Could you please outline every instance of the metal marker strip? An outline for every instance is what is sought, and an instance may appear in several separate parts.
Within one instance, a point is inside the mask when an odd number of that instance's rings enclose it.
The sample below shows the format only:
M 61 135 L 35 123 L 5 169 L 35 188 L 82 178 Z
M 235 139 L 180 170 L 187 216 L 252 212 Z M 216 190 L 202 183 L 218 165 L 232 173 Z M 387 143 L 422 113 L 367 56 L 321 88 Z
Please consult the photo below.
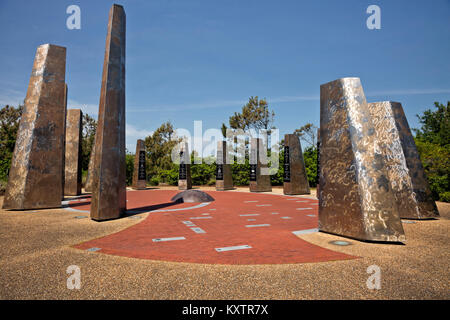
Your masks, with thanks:
M 154 213 L 157 212 L 167 212 L 182 211 L 201 208 L 211 204 L 211 202 L 206 202 L 190 207 L 183 208 L 169 209 L 149 210 L 129 210 L 126 212 L 136 214 L 150 212 Z M 87 210 L 78 210 L 67 206 L 70 204 L 68 203 L 72 200 L 65 200 L 61 202 L 62 206 L 62 209 L 78 212 L 90 212 Z M 215 209 L 208 209 L 211 210 L 217 210 Z
M 291 232 L 296 235 L 306 234 L 318 232 L 320 230 L 317 228 L 313 228 L 315 229 L 308 229 L 296 231 Z
M 62 208 L 62 209 L 71 211 L 78 212 L 89 213 L 89 210 L 80 210 L 69 207 L 63 205 Z
M 312 209 L 314 208 L 307 207 L 305 208 L 296 208 L 296 210 L 305 210 Z
M 190 217 L 191 220 L 198 219 L 212 219 L 212 217 L 210 216 L 203 216 L 201 217 Z
M 267 227 L 272 225 L 269 224 L 260 224 L 256 225 L 246 225 L 245 227 L 249 228 L 252 227 Z
M 88 196 L 84 195 L 81 195 L 77 196 L 65 197 L 65 200 L 63 201 L 72 201 L 82 198 L 80 199 L 85 198 Z
M 200 233 L 206 233 L 204 230 L 198 227 L 191 227 L 193 228 L 189 228 L 194 231 L 194 232 L 199 234 Z
M 201 203 L 195 206 L 184 208 L 170 209 L 166 209 L 154 210 L 148 212 L 165 212 L 182 211 L 187 210 L 200 208 L 206 206 L 210 204 L 212 202 L 203 202 L 205 203 Z M 148 211 L 143 211 L 146 212 Z
M 167 238 L 160 238 L 152 239 L 153 242 L 157 242 L 170 241 L 180 240 L 184 240 L 187 238 L 183 237 L 171 237 Z
M 238 215 L 243 217 L 250 216 L 258 216 L 261 214 L 240 214 L 242 215 Z
M 247 245 L 242 245 L 238 246 L 232 246 L 228 247 L 216 248 L 214 249 L 218 252 L 222 252 L 226 251 L 239 250 L 252 248 L 251 246 Z

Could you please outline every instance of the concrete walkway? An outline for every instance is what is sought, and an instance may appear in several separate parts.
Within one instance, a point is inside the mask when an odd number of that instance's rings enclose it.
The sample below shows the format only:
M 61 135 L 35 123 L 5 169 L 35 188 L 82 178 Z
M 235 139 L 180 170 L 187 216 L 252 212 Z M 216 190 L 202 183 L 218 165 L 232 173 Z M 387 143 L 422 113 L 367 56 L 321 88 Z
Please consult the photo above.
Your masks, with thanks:
M 450 245 L 449 227 L 450 204 L 438 203 L 441 216 L 440 220 L 405 222 L 404 226 L 407 239 L 406 245 L 366 243 L 321 233 L 300 234 L 299 244 L 304 242 L 347 256 L 360 257 L 355 259 L 303 263 L 235 264 L 221 264 L 176 262 L 133 258 L 78 249 L 73 246 L 98 238 L 106 237 L 142 223 L 149 213 L 138 213 L 122 219 L 98 223 L 82 217 L 89 214 L 83 212 L 60 209 L 32 211 L 0 211 L 0 271 L 0 299 L 7 299 L 450 299 L 449 275 Z M 66 285 L 68 276 L 66 270 L 71 264 L 81 268 L 81 290 L 69 290 Z M 380 266 L 381 273 L 381 290 L 369 290 L 365 284 L 369 276 L 366 269 L 372 265 Z M 339 240 L 350 242 L 349 246 L 337 246 L 329 242 Z M 208 233 L 206 223 L 193 221 Z M 190 226 L 179 225 L 194 234 Z M 258 207 L 258 211 L 265 211 L 270 207 Z M 251 194 L 242 191 L 240 198 Z M 148 231 L 152 232 L 152 224 L 147 224 Z M 248 201 L 244 206 L 257 205 Z

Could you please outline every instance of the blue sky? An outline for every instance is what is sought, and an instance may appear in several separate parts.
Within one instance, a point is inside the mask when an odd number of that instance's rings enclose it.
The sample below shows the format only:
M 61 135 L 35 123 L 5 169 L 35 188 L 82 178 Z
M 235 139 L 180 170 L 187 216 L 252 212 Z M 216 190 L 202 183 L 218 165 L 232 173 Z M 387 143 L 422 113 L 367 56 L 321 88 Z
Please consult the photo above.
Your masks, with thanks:
M 0 55 L 0 104 L 16 105 L 24 100 L 37 46 L 50 43 L 67 47 L 66 81 L 69 88 L 69 108 L 79 108 L 97 117 L 108 14 L 111 3 L 123 4 L 127 17 L 126 79 L 126 95 L 127 147 L 134 152 L 135 140 L 143 137 L 169 119 L 176 128 L 185 128 L 193 132 L 194 120 L 203 120 L 203 131 L 209 128 L 218 128 L 252 96 L 267 98 L 269 105 L 276 113 L 275 124 L 282 134 L 291 132 L 308 122 L 319 125 L 319 93 L 321 84 L 343 77 L 360 77 L 369 102 L 389 100 L 402 102 L 411 127 L 419 127 L 415 115 L 432 106 L 434 101 L 445 102 L 450 99 L 450 0 L 416 1 L 374 1 L 353 0 L 333 1 L 218 0 L 84 1 L 42 1 L 0 0 L 1 51 Z M 66 26 L 66 8 L 73 3 L 81 7 L 81 30 L 69 30 Z M 366 26 L 366 7 L 376 3 L 381 9 L 381 30 L 369 30 Z

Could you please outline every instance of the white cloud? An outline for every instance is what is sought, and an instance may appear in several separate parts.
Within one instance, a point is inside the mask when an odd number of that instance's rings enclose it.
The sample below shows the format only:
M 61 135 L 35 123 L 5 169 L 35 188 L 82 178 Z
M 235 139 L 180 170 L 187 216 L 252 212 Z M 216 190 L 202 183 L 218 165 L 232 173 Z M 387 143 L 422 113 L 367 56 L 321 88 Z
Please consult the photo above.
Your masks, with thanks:
M 280 103 L 287 102 L 306 101 L 319 101 L 321 97 L 317 96 L 309 95 L 305 96 L 301 95 L 303 96 L 288 96 L 276 97 L 271 99 L 267 99 L 269 103 Z
M 370 96 L 375 96 L 394 95 L 416 95 L 437 94 L 441 94 L 450 93 L 450 89 L 401 89 L 399 90 L 395 90 L 379 91 L 369 92 L 365 95 Z
M 127 123 L 126 126 L 126 147 L 129 152 L 133 153 L 135 152 L 136 144 L 137 139 L 143 139 L 147 136 L 152 134 L 154 132 L 149 130 L 139 128 L 131 124 Z M 86 113 L 98 120 L 98 105 L 90 103 L 81 103 L 77 101 L 73 100 L 68 100 L 68 109 L 73 109 L 71 108 L 80 109 L 84 112 L 82 113 Z
M 26 91 L 22 92 L 22 91 L 4 88 L 3 87 L 0 91 L 0 106 L 9 105 L 17 107 L 18 105 L 22 105 L 26 96 Z
M 70 109 L 80 109 L 85 113 L 89 114 L 92 117 L 96 119 L 98 118 L 98 111 L 99 107 L 98 104 L 91 104 L 81 103 L 77 101 L 70 99 L 69 99 L 67 103 L 67 108 Z
M 153 131 L 148 130 L 144 129 L 140 129 L 128 123 L 126 125 L 126 147 L 129 152 L 134 153 L 136 148 L 136 141 L 139 139 L 143 139 L 149 135 L 153 134 Z
M 133 107 L 127 108 L 127 112 L 132 112 L 136 113 L 143 112 L 159 111 L 164 110 L 169 111 L 190 110 L 194 109 L 217 108 L 221 108 L 233 106 L 241 106 L 245 104 L 248 100 L 220 100 L 218 101 L 206 102 L 186 104 L 172 104 L 156 105 L 145 107 Z
M 248 97 L 247 99 L 237 100 L 221 100 L 215 101 L 185 104 L 154 105 L 147 107 L 133 107 L 127 108 L 127 112 L 139 113 L 140 112 L 147 112 L 164 110 L 169 111 L 189 110 L 196 109 L 218 108 L 235 107 L 240 107 L 244 105 L 248 102 Z M 318 96 L 284 96 L 272 98 L 265 98 L 270 103 L 279 103 L 286 102 L 305 101 L 318 100 L 321 98 Z M 262 97 L 258 97 L 261 99 Z

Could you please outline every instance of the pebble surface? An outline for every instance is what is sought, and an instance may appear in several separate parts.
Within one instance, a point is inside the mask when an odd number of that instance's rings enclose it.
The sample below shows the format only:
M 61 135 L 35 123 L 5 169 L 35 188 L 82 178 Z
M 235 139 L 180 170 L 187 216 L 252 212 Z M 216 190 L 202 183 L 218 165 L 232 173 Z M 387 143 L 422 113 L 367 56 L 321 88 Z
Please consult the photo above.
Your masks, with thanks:
M 414 224 L 403 224 L 407 240 L 406 245 L 366 243 L 322 233 L 298 235 L 303 239 L 317 245 L 361 258 L 357 259 L 314 263 L 266 265 L 219 265 L 155 261 L 114 256 L 70 248 L 74 244 L 116 232 L 142 221 L 147 214 L 138 214 L 142 219 L 121 219 L 97 223 L 87 219 L 74 219 L 81 214 L 60 209 L 42 210 L 36 212 L 0 210 L 0 271 L 0 299 L 450 299 L 450 286 L 448 280 L 450 276 L 450 252 L 449 247 L 450 203 L 437 203 L 441 216 L 439 220 L 418 221 Z M 366 268 L 375 264 L 381 268 L 381 290 L 371 290 L 365 285 L 369 275 Z M 69 290 L 66 285 L 69 275 L 66 271 L 69 265 L 78 265 L 81 271 L 81 289 Z M 352 245 L 340 247 L 329 243 L 337 240 L 345 240 Z M 273 193 L 281 193 L 278 189 L 274 188 Z M 0 196 L 0 206 L 4 200 Z

